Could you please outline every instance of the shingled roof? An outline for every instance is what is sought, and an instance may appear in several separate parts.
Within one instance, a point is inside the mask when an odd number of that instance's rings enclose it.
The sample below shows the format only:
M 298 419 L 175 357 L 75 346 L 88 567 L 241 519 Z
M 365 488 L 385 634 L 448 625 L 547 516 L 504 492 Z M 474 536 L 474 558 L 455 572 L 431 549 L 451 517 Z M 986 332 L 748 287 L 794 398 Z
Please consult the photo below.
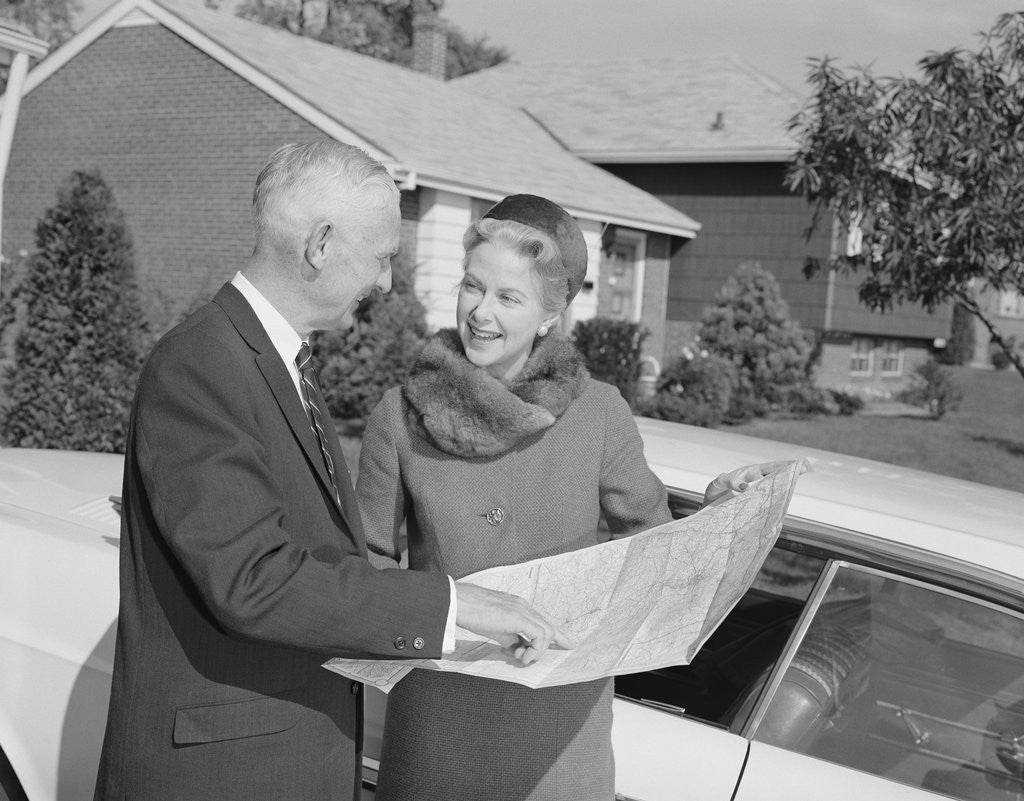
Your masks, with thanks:
M 528 114 L 517 107 L 401 67 L 237 17 L 228 8 L 211 9 L 200 0 L 119 0 L 32 72 L 25 88 L 30 91 L 109 28 L 146 14 L 252 82 L 331 136 L 363 146 L 408 185 L 424 185 L 492 200 L 518 191 L 540 194 L 557 201 L 578 217 L 692 238 L 700 224 L 651 195 L 571 154 Z
M 713 57 L 611 60 L 589 63 L 506 64 L 456 79 L 456 85 L 523 107 L 577 155 L 594 162 L 785 161 L 795 151 L 795 140 L 787 133 L 787 123 L 804 102 L 801 95 L 732 55 Z

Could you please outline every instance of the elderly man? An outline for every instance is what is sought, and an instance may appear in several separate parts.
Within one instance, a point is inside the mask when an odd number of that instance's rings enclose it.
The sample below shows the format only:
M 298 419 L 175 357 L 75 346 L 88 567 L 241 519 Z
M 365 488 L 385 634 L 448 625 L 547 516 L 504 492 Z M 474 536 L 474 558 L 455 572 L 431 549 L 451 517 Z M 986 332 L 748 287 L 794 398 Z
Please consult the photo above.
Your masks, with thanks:
M 96 794 L 97 799 L 343 799 L 359 793 L 361 687 L 319 667 L 326 656 L 437 657 L 453 642 L 454 624 L 494 637 L 527 665 L 564 637 L 520 599 L 465 585 L 432 573 L 373 569 L 367 561 L 364 536 L 347 469 L 309 362 L 308 336 L 315 330 L 351 325 L 355 306 L 375 289 L 390 290 L 390 259 L 398 249 L 400 219 L 396 186 L 381 165 L 356 148 L 329 141 L 278 149 L 258 177 L 254 194 L 255 249 L 243 269 L 206 305 L 165 336 L 146 360 L 133 407 L 124 476 L 119 619 L 111 702 Z

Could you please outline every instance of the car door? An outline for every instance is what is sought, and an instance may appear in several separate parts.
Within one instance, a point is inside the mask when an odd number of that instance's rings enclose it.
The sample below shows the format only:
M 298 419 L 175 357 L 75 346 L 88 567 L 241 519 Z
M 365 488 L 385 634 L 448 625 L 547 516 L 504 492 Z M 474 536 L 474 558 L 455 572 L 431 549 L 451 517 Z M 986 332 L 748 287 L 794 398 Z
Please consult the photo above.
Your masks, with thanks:
M 614 734 L 619 797 L 655 801 L 693 797 L 708 799 L 836 799 L 953 797 L 971 801 L 1005 801 L 1024 797 L 1024 598 L 1018 578 L 989 587 L 974 571 L 945 562 L 937 569 L 927 554 L 894 556 L 879 539 L 839 531 L 812 534 L 787 528 L 748 592 L 690 664 L 618 677 Z
M 616 766 L 616 788 L 620 800 L 655 801 L 685 798 L 730 801 L 743 774 L 750 743 L 743 731 L 770 673 L 782 655 L 826 565 L 826 560 L 815 554 L 801 554 L 779 546 L 770 553 L 752 587 L 689 664 L 617 677 L 613 729 Z
M 703 723 L 674 712 L 617 696 L 613 705 L 613 745 L 616 758 L 616 801 L 657 801 L 661 799 L 699 798 L 708 801 L 729 801 L 742 771 L 748 748 L 746 739 L 727 730 Z

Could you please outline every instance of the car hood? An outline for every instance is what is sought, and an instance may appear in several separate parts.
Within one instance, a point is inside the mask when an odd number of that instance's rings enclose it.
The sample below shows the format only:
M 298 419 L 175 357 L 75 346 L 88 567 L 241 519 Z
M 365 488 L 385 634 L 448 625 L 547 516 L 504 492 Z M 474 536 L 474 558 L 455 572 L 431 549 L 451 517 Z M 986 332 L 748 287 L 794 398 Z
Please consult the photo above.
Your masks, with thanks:
M 119 529 L 119 516 L 109 498 L 122 492 L 123 455 L 11 448 L 0 448 L 0 514 L 23 516 L 27 514 L 52 518 L 107 534 L 116 536 Z
M 753 463 L 805 458 L 812 471 L 800 477 L 789 510 L 790 517 L 858 531 L 1014 576 L 1024 573 L 1024 550 L 1021 546 L 1021 522 L 1024 518 L 1024 494 L 918 470 L 812 448 L 728 432 L 642 418 L 636 420 L 645 444 L 645 454 L 655 473 L 669 486 L 702 494 L 709 481 L 722 472 Z

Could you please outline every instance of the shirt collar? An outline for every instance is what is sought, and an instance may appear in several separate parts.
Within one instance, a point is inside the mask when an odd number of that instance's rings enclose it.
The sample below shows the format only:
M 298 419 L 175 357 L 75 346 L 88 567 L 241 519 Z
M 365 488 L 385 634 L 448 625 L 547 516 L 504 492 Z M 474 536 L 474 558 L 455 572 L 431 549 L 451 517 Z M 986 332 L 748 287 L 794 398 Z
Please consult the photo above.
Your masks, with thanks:
M 247 300 L 285 364 L 289 368 L 293 366 L 300 347 L 303 341 L 291 325 L 269 301 L 238 271 L 230 282 Z

